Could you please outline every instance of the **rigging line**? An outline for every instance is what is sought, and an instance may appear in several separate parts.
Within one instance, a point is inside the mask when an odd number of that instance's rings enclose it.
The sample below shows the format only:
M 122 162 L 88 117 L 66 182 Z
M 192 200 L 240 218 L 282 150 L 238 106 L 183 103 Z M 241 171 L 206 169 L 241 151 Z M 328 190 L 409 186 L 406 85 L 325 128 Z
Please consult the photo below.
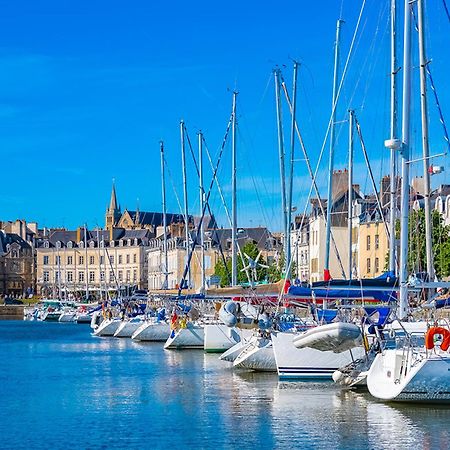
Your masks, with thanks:
M 312 169 L 310 162 L 309 156 L 306 149 L 305 145 L 298 126 L 297 120 L 294 121 L 295 128 L 298 139 L 303 153 L 308 172 L 312 180 L 314 190 L 317 197 L 320 209 L 323 216 L 325 218 L 325 213 L 322 200 L 320 197 L 319 190 Z M 334 237 L 331 231 L 331 238 L 336 256 L 341 267 L 341 271 L 345 279 L 345 273 L 342 261 L 340 257 Z M 286 85 L 283 78 L 281 73 L 282 83 L 282 87 L 285 94 L 286 100 L 291 113 L 292 115 L 292 105 Z M 298 234 L 296 237 L 298 238 Z
M 361 21 L 362 16 L 366 5 L 366 0 L 363 0 L 353 35 L 349 50 L 347 56 L 342 75 L 341 79 L 333 106 L 328 123 L 326 132 L 319 155 L 319 157 L 314 174 L 314 179 L 316 179 L 320 166 L 321 161 L 323 156 L 326 144 L 337 105 L 341 92 L 343 84 L 345 80 L 349 64 L 352 54 Z M 280 302 L 286 285 L 287 275 L 288 271 L 286 271 L 286 275 L 279 295 L 278 302 Z M 312 183 L 311 185 L 308 196 L 305 204 L 304 215 L 306 215 L 306 212 L 313 188 Z
M 450 13 L 446 3 L 446 0 L 442 0 L 445 12 L 446 12 L 446 15 L 450 23 Z
M 388 240 L 390 239 L 390 235 L 389 228 L 385 220 L 384 221 L 384 216 L 378 192 L 370 163 L 368 156 L 367 151 L 363 137 L 360 124 L 357 118 L 355 113 L 353 111 L 353 115 L 357 132 L 360 142 L 363 154 L 365 160 L 372 186 L 376 199 L 377 205 L 380 215 L 380 217 L 383 222 Z
M 448 150 L 450 150 L 450 140 L 446 125 L 441 107 L 432 75 L 429 66 L 430 61 L 427 61 L 425 68 L 426 72 L 429 78 L 431 90 L 432 90 L 439 116 L 439 120 L 442 124 L 444 135 L 444 140 L 446 141 Z M 412 16 L 414 20 L 414 27 L 417 33 L 418 31 L 418 24 L 416 16 L 411 5 L 411 10 Z M 445 0 L 443 0 L 445 7 Z M 446 7 L 447 15 L 448 11 Z M 450 15 L 449 20 L 450 22 Z
M 196 158 L 189 136 L 188 131 L 186 126 L 184 126 L 185 136 L 187 140 L 189 149 L 195 166 L 196 172 L 198 177 L 200 176 L 199 167 Z M 220 240 L 218 239 L 219 251 L 227 273 L 228 278 L 230 275 L 226 263 L 226 259 L 222 247 Z M 212 211 L 210 206 L 209 201 L 206 202 L 208 213 L 212 219 L 213 216 Z M 213 224 L 214 235 L 218 238 L 217 230 L 217 225 L 214 219 Z M 205 192 L 203 188 L 203 195 L 205 195 Z M 231 117 L 229 122 L 231 122 Z M 208 156 L 209 158 L 209 151 Z M 204 137 L 203 140 L 204 142 Z
M 220 165 L 227 140 L 231 127 L 233 119 L 233 115 L 232 114 L 228 123 L 224 137 L 222 143 L 215 168 L 213 174 L 204 203 L 202 210 L 202 214 L 198 225 L 198 229 L 200 229 L 203 222 L 207 206 L 217 172 Z M 195 233 L 195 238 L 192 243 L 192 247 L 187 259 L 185 267 L 179 287 L 178 292 L 178 296 L 180 296 L 190 265 L 192 258 L 192 254 L 198 242 L 198 237 L 199 233 Z
M 205 138 L 203 136 L 203 141 L 205 148 L 207 156 L 213 175 L 213 181 L 215 178 L 216 185 L 218 189 L 219 195 L 223 204 L 225 211 L 230 227 L 232 227 L 232 221 L 231 216 L 224 197 L 223 192 L 216 173 L 214 171 L 214 166 L 212 160 Z M 245 261 L 241 249 L 240 245 L 237 238 L 236 244 L 238 251 L 240 257 L 244 267 L 246 267 Z M 247 269 L 246 273 L 248 280 L 248 282 L 251 283 L 250 275 Z M 231 279 L 228 272 L 224 255 L 223 256 L 224 262 L 227 272 L 227 276 Z M 222 254 L 223 253 L 219 240 L 219 247 Z M 218 239 L 217 231 L 216 229 L 216 236 Z

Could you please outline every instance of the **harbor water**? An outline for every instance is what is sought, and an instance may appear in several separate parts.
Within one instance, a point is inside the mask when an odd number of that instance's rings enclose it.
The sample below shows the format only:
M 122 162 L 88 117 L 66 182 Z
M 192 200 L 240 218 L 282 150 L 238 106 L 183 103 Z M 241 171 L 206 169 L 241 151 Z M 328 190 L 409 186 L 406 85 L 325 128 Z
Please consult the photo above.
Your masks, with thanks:
M 447 407 L 385 404 L 373 400 L 368 393 L 342 391 L 331 383 L 279 382 L 277 375 L 235 371 L 215 355 L 196 350 L 174 351 L 163 350 L 162 343 L 136 343 L 128 339 L 93 337 L 87 325 L 15 321 L 0 321 L 0 448 L 10 449 L 87 448 L 91 449 L 200 448 L 331 448 L 335 449 L 450 448 L 450 411 Z

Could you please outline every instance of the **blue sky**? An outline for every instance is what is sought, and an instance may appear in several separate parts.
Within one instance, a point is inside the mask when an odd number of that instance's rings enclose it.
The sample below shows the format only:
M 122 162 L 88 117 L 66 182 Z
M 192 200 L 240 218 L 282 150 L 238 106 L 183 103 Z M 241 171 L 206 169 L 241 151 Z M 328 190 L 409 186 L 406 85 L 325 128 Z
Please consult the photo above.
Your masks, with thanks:
M 181 2 L 115 1 L 0 1 L 0 146 L 2 154 L 2 193 L 0 197 L 0 220 L 28 219 L 41 225 L 75 227 L 87 221 L 90 226 L 103 225 L 113 177 L 122 208 L 135 209 L 138 198 L 141 210 L 161 210 L 159 140 L 164 139 L 170 175 L 167 180 L 168 210 L 180 211 L 173 188 L 182 196 L 179 132 L 179 121 L 184 118 L 192 141 L 196 143 L 196 133 L 201 129 L 213 156 L 217 155 L 231 111 L 231 90 L 238 89 L 238 177 L 240 226 L 259 225 L 280 228 L 280 201 L 274 94 L 272 70 L 278 64 L 290 85 L 293 57 L 302 63 L 299 74 L 298 121 L 314 166 L 324 138 L 330 112 L 335 23 L 341 12 L 345 23 L 342 36 L 342 61 L 346 57 L 362 1 L 230 1 L 225 3 L 206 1 Z M 384 139 L 388 136 L 389 100 L 389 0 L 367 0 L 338 111 L 338 120 L 343 120 L 348 107 L 356 109 L 377 177 L 388 171 Z M 450 92 L 446 85 L 449 63 L 450 26 L 441 2 L 428 2 L 428 52 L 444 115 L 450 115 Z M 295 163 L 294 204 L 302 211 L 310 184 L 302 160 Z M 430 96 L 430 121 L 432 153 L 439 153 L 445 148 L 434 102 Z M 419 96 L 416 72 L 413 105 L 413 127 L 414 155 L 420 152 Z M 345 123 L 338 127 L 336 168 L 346 167 L 347 129 Z M 227 144 L 219 177 L 228 202 L 230 195 L 230 148 Z M 189 160 L 189 188 L 192 213 L 198 210 L 197 183 Z M 210 200 L 221 225 L 228 226 L 219 196 L 215 189 Z M 359 182 L 366 192 L 371 191 L 361 156 L 357 156 L 356 167 Z M 321 190 L 325 196 L 326 159 L 319 169 Z M 284 104 L 285 140 L 289 142 L 289 117 Z M 205 160 L 205 181 L 208 185 L 211 173 Z M 445 180 L 444 174 L 434 179 L 434 185 Z M 435 161 L 448 167 L 447 157 Z M 420 164 L 412 172 L 419 174 Z

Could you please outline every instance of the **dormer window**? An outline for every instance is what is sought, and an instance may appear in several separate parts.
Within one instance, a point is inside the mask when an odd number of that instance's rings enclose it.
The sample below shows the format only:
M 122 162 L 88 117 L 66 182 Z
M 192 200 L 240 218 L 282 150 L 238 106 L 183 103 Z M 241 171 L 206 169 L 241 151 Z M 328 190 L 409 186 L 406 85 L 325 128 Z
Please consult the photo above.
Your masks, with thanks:
M 100 246 L 102 249 L 105 245 L 103 238 L 100 242 Z
M 70 240 L 67 244 L 67 248 L 73 248 L 73 242 L 71 241 Z
M 47 240 L 45 241 L 44 242 L 44 248 L 49 248 L 49 241 Z
M 89 243 L 89 247 L 92 248 L 96 247 L 95 246 L 95 241 L 91 240 Z
M 121 247 L 125 244 L 124 243 L 123 239 L 120 239 L 119 243 L 119 247 L 120 245 Z
M 113 240 L 111 241 L 110 242 L 110 247 L 114 247 L 115 245 L 115 241 Z
M 127 245 L 130 246 L 131 246 L 131 239 L 128 239 L 127 241 Z
M 138 240 L 136 237 L 134 240 L 134 245 L 137 246 L 138 244 Z
M 82 241 L 80 241 L 78 245 L 80 248 L 84 248 L 84 242 Z
M 58 241 L 56 243 L 56 248 L 59 249 L 61 248 L 61 243 L 62 242 Z

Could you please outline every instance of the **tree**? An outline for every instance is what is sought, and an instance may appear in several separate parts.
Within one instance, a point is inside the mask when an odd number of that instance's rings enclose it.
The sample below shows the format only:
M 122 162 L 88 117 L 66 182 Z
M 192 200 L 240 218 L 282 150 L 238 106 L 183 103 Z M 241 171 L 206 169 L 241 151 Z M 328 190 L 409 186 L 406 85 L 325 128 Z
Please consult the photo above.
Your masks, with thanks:
M 238 253 L 237 268 L 237 278 L 238 284 L 244 283 L 248 283 L 249 281 L 246 271 L 242 269 L 248 265 L 248 258 L 244 255 L 248 255 L 251 259 L 256 260 L 259 253 L 259 250 L 256 244 L 252 241 L 248 241 L 241 249 L 242 257 Z M 230 256 L 226 260 L 226 268 L 222 259 L 218 261 L 215 266 L 215 275 L 219 276 L 221 280 L 220 285 L 222 287 L 227 286 L 231 284 L 231 280 L 232 262 Z M 268 269 L 258 266 L 257 265 L 256 270 L 257 275 L 256 280 L 258 282 L 263 281 L 267 276 Z M 263 257 L 261 256 L 258 263 L 265 265 L 266 263 Z M 250 279 L 252 276 L 249 271 Z M 241 260 L 244 259 L 244 262 Z
M 425 221 L 425 213 L 423 209 L 416 211 L 411 211 L 409 218 L 409 233 L 408 270 L 411 272 L 417 272 L 426 271 L 426 244 Z M 435 273 L 440 278 L 450 275 L 450 226 L 446 226 L 441 215 L 437 210 L 433 210 L 432 215 L 432 245 Z M 398 220 L 396 226 L 396 237 L 399 238 L 400 234 L 400 228 Z

